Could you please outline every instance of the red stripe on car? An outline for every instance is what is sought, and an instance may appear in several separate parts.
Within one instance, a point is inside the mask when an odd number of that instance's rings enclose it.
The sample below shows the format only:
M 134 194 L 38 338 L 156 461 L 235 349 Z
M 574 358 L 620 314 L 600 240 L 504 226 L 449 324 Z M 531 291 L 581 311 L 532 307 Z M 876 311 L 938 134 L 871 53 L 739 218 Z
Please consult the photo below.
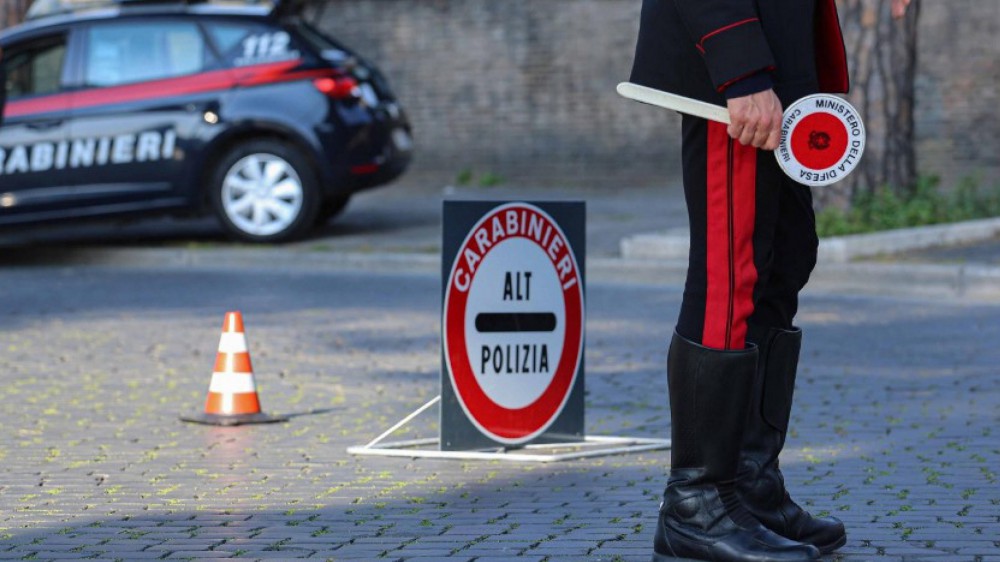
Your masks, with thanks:
M 12 117 L 125 103 L 231 89 L 235 87 L 248 87 L 341 75 L 332 69 L 292 71 L 301 64 L 301 60 L 295 60 L 257 65 L 240 68 L 210 71 L 182 77 L 151 81 L 134 84 L 91 89 L 9 102 L 5 111 L 5 117 Z

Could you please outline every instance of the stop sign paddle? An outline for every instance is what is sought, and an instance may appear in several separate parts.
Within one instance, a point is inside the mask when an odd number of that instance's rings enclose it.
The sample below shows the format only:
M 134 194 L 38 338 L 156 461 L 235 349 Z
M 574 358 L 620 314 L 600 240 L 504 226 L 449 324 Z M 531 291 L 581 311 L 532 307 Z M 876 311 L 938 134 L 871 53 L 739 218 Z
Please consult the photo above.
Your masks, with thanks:
M 866 135 L 863 123 L 856 109 L 843 99 L 829 94 L 817 94 L 802 98 L 792 104 L 784 111 L 780 145 L 774 152 L 778 163 L 784 173 L 799 183 L 815 187 L 831 185 L 849 175 L 857 166 L 864 151 Z M 617 91 L 623 97 L 725 124 L 731 123 L 728 110 L 724 107 L 635 84 L 626 82 L 618 84 Z

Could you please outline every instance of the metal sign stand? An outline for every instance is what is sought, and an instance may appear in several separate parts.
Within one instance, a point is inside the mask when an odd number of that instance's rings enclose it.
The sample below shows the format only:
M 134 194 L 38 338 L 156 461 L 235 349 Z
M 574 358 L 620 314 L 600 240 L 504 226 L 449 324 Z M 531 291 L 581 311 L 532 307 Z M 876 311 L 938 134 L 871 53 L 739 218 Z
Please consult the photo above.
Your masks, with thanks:
M 425 448 L 440 444 L 440 438 L 428 438 L 387 442 L 383 443 L 384 439 L 397 431 L 424 412 L 440 402 L 442 396 L 438 395 L 365 445 L 349 447 L 346 452 L 357 455 L 474 460 L 494 460 L 545 463 L 664 449 L 669 449 L 672 442 L 668 439 L 604 436 L 584 436 L 582 441 L 547 444 L 531 444 L 516 448 L 499 447 L 490 449 L 463 451 L 446 451 Z
M 365 445 L 347 448 L 349 454 L 443 459 L 488 460 L 544 463 L 671 448 L 670 439 L 586 435 L 584 420 L 584 335 L 585 207 L 583 202 L 537 202 L 445 201 L 442 252 L 442 370 L 440 394 Z M 435 405 L 439 405 L 439 437 L 386 442 L 387 438 Z M 470 361 L 470 349 L 481 349 L 483 359 L 478 371 Z M 490 380 L 485 387 L 481 381 L 488 372 Z M 500 380 L 509 373 L 522 376 Z M 547 357 L 550 347 L 553 351 L 552 364 Z

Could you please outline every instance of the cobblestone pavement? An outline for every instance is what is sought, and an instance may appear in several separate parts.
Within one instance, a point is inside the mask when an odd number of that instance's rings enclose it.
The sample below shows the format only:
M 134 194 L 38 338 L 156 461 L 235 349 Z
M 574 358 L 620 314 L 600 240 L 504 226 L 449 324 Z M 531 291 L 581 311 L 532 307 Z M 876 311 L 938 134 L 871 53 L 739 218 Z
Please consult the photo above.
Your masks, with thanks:
M 430 274 L 194 269 L 27 267 L 0 272 L 0 560 L 290 559 L 363 560 L 648 560 L 656 510 L 670 453 L 663 451 L 541 465 L 491 461 L 454 461 L 350 456 L 346 447 L 363 444 L 436 394 L 439 386 L 439 279 Z M 804 299 L 799 321 L 806 335 L 792 433 L 782 463 L 789 486 L 798 500 L 814 512 L 835 514 L 848 524 L 849 544 L 828 561 L 1000 561 L 1000 376 L 1000 305 L 813 294 Z M 661 437 L 670 432 L 663 370 L 668 336 L 681 297 L 677 287 L 595 283 L 588 288 L 586 368 L 588 433 Z M 204 403 L 223 312 L 242 309 L 263 406 L 269 412 L 293 415 L 287 424 L 220 428 L 184 424 L 177 415 L 198 412 Z M 416 419 L 401 436 L 435 436 L 435 415 Z

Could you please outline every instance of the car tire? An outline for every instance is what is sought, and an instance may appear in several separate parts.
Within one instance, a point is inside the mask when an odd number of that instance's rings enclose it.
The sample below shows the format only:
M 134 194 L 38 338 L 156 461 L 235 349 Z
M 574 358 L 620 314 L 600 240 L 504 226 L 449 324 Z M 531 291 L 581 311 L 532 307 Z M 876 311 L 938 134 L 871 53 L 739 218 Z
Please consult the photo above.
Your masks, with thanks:
M 256 243 L 273 243 L 290 241 L 305 235 L 313 226 L 320 210 L 321 195 L 315 172 L 304 156 L 293 146 L 285 142 L 269 139 L 257 139 L 240 144 L 226 153 L 215 168 L 210 185 L 210 195 L 213 208 L 222 226 L 233 239 Z
M 325 224 L 335 217 L 339 215 L 345 210 L 351 199 L 350 195 L 343 195 L 330 197 L 324 200 L 317 215 L 316 221 L 315 225 L 320 226 Z

